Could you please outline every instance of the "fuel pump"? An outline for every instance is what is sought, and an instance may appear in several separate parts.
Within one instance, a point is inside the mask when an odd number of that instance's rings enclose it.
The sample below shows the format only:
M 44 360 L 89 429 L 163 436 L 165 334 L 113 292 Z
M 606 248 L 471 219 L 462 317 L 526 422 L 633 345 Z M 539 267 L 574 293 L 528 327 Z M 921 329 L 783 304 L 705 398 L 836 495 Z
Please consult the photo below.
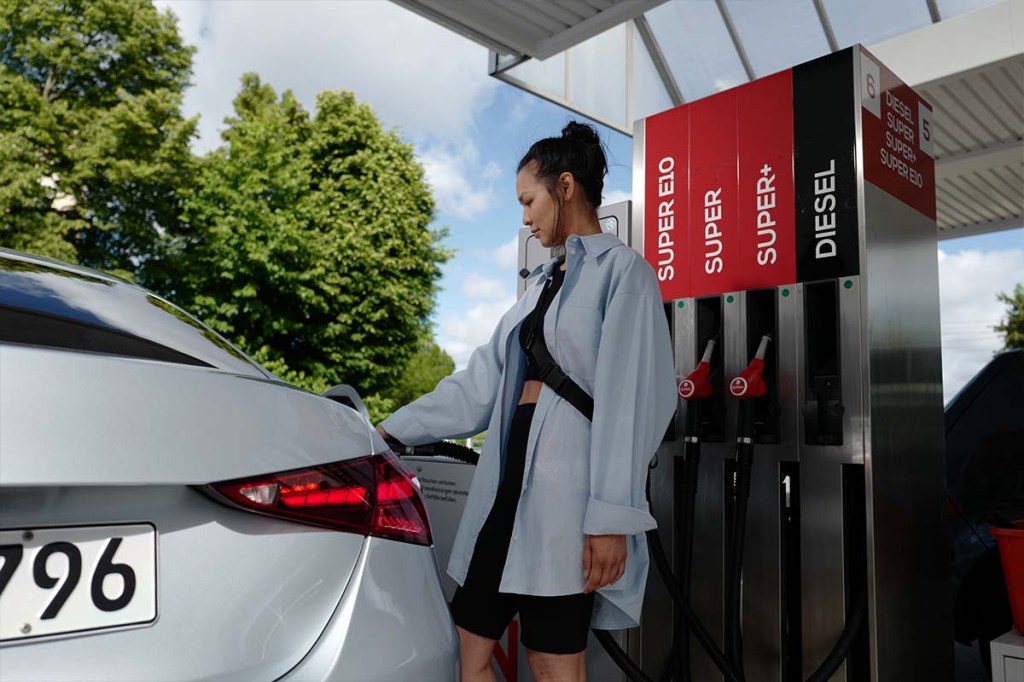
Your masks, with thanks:
M 619 238 L 642 253 L 658 276 L 672 331 L 681 401 L 674 430 L 659 449 L 647 484 L 652 513 L 660 526 L 647 534 L 653 564 L 639 629 L 597 635 L 613 654 L 588 646 L 588 671 L 595 682 L 653 679 L 763 681 L 951 680 L 952 627 L 943 518 L 944 493 L 942 399 L 939 341 L 931 106 L 858 45 L 790 69 L 638 121 L 634 130 L 632 221 L 620 214 L 614 220 Z M 469 482 L 447 471 L 426 477 L 432 523 Z M 894 134 L 906 141 L 904 167 L 878 162 Z M 521 267 L 530 270 L 530 234 L 522 232 L 520 245 Z M 512 661 L 516 650 L 511 637 L 502 662 Z
M 651 474 L 652 510 L 679 590 L 670 589 L 674 642 L 648 625 L 666 620 L 662 603 L 644 604 L 641 662 L 645 673 L 657 671 L 675 644 L 674 679 L 769 681 L 951 680 L 952 672 L 951 613 L 942 522 L 943 480 L 941 373 L 939 350 L 932 108 L 865 49 L 856 46 L 641 120 L 634 127 L 633 247 L 641 251 L 657 274 L 671 317 L 678 375 L 685 376 L 705 359 L 708 339 L 715 338 L 711 397 L 697 399 L 690 383 L 680 385 L 679 440 L 665 440 L 657 455 L 662 465 Z M 911 150 L 895 168 L 887 142 L 900 135 Z M 725 662 L 714 657 L 714 641 L 723 642 Z M 651 539 L 652 556 L 660 566 L 656 543 Z

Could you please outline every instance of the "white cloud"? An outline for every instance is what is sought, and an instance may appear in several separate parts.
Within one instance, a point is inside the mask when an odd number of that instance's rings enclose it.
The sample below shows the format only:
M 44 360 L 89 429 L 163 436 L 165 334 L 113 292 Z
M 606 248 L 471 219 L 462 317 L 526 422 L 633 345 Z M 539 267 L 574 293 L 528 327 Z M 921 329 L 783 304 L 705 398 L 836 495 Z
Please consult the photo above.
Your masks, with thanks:
M 465 278 L 462 284 L 462 291 L 469 299 L 492 300 L 507 300 L 510 292 L 504 280 L 483 275 L 474 274 Z
M 631 192 L 628 192 L 620 190 L 611 190 L 602 196 L 602 207 L 629 200 L 632 198 Z
M 464 368 L 473 350 L 489 340 L 501 317 L 515 302 L 514 293 L 498 299 L 480 303 L 471 307 L 462 317 L 444 317 L 438 325 L 439 333 L 439 344 L 452 356 L 457 368 Z
M 504 272 L 516 272 L 518 264 L 519 239 L 517 235 L 505 243 L 487 253 L 487 258 L 492 261 Z
M 486 180 L 491 181 L 497 180 L 501 175 L 503 171 L 500 165 L 496 161 L 491 161 L 483 168 L 481 176 Z
M 938 253 L 942 336 L 944 397 L 947 401 L 978 371 L 991 359 L 993 353 L 1002 347 L 1002 337 L 991 328 L 1005 318 L 1006 306 L 996 298 L 998 293 L 1011 293 L 1015 284 L 1020 281 L 1024 272 L 1024 249 L 1009 249 L 985 252 L 969 250 L 950 255 L 940 249 Z
M 479 150 L 470 140 L 464 140 L 457 144 L 438 142 L 425 145 L 418 151 L 418 158 L 424 167 L 427 179 L 440 212 L 450 214 L 468 220 L 476 219 L 489 209 L 496 196 L 495 179 L 501 173 L 496 163 L 490 162 L 481 167 Z
M 501 317 L 515 302 L 515 292 L 508 282 L 508 278 L 499 278 L 477 273 L 470 273 L 462 281 L 462 293 L 471 301 L 477 301 L 460 315 L 443 315 L 438 326 L 438 342 L 453 358 L 458 368 L 463 369 L 473 350 L 489 340 Z
M 464 136 L 471 128 L 474 116 L 490 102 L 499 84 L 486 74 L 486 49 L 395 4 L 370 0 L 265 2 L 158 0 L 158 8 L 171 8 L 179 18 L 184 41 L 198 47 L 194 65 L 193 86 L 186 95 L 186 114 L 201 113 L 199 152 L 218 146 L 224 116 L 230 116 L 242 73 L 254 71 L 277 90 L 291 89 L 310 111 L 317 93 L 326 89 L 347 89 L 373 108 L 388 127 L 398 127 L 405 136 L 429 135 L 451 140 Z
M 532 96 L 518 96 L 509 112 L 509 122 L 513 125 L 519 125 L 525 122 L 534 105 L 537 100 Z

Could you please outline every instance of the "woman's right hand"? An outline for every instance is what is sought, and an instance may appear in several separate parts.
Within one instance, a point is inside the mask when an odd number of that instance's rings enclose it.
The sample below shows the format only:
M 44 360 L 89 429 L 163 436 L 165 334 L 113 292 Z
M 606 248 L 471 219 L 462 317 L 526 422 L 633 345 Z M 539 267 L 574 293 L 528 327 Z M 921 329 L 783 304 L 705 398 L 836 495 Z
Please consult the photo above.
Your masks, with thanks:
M 380 436 L 386 440 L 392 439 L 391 435 L 386 431 L 382 425 L 376 426 L 376 430 Z

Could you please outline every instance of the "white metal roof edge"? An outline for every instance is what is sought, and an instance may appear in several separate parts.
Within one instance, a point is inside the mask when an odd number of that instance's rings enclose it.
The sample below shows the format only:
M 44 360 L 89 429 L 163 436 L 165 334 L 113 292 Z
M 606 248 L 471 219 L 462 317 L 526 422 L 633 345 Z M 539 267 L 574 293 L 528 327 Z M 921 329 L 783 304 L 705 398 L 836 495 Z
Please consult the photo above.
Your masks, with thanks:
M 927 26 L 867 47 L 875 56 L 905 82 L 915 88 L 960 73 L 1018 55 L 1024 54 L 1024 0 L 1005 0 L 990 6 Z

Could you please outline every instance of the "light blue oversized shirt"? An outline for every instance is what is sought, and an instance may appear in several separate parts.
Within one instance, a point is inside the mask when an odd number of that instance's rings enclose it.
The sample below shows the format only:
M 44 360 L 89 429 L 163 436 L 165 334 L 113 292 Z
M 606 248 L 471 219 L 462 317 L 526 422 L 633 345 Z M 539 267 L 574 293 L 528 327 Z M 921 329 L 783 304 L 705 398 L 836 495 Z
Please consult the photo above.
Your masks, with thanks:
M 649 565 L 644 532 L 656 526 L 644 496 L 648 467 L 676 407 L 674 371 L 667 320 L 653 270 L 639 254 L 608 233 L 567 239 L 565 279 L 544 319 L 544 337 L 555 362 L 594 399 L 593 424 L 545 384 L 542 388 L 528 435 L 523 485 L 500 587 L 501 592 L 546 596 L 580 593 L 585 583 L 582 566 L 584 535 L 627 534 L 627 561 L 623 577 L 598 591 L 591 627 L 616 630 L 638 625 Z M 502 317 L 489 342 L 474 351 L 466 368 L 442 380 L 435 390 L 395 412 L 381 424 L 395 439 L 413 445 L 488 431 L 449 561 L 448 572 L 461 586 L 465 580 L 477 536 L 492 506 L 502 471 L 511 417 L 521 394 L 526 357 L 519 344 L 519 326 L 536 305 L 544 281 L 551 277 L 556 262 L 552 260 L 534 270 L 525 295 Z

